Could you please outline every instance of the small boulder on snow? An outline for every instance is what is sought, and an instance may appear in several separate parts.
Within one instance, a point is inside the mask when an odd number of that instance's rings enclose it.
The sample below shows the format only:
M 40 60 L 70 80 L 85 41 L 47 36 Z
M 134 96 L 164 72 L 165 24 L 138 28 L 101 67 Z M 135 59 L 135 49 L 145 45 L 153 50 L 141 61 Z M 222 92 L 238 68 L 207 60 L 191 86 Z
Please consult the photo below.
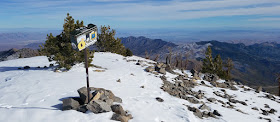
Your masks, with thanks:
M 79 102 L 75 100 L 72 98 L 66 98 L 68 99 L 63 99 L 63 105 L 62 110 L 71 110 L 71 109 L 75 110 L 80 106 Z

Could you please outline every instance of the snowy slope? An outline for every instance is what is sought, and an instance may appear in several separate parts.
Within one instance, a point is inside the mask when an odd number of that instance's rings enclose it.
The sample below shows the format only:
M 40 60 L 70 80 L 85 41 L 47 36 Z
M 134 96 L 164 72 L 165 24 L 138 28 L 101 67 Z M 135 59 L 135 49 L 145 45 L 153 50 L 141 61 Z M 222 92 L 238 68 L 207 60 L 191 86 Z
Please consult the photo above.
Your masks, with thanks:
M 218 110 L 222 115 L 222 117 L 200 119 L 197 117 L 183 105 L 198 106 L 202 104 L 192 104 L 185 100 L 174 97 L 160 89 L 162 85 L 162 81 L 158 76 L 144 71 L 151 61 L 141 58 L 135 56 L 126 58 L 116 54 L 106 53 L 96 53 L 92 63 L 107 69 L 103 72 L 97 72 L 94 70 L 104 70 L 96 68 L 89 68 L 90 87 L 100 87 L 111 90 L 117 96 L 121 98 L 123 102 L 121 105 L 132 114 L 133 118 L 130 122 L 195 122 L 206 121 L 225 122 L 223 121 L 231 122 L 240 121 L 238 122 L 261 121 L 266 121 L 258 117 L 270 118 L 273 121 L 280 121 L 278 117 L 280 114 L 280 104 L 274 101 L 258 96 L 265 96 L 265 92 L 257 93 L 253 91 L 245 91 L 238 86 L 239 90 L 235 91 L 225 89 L 228 94 L 233 95 L 240 100 L 247 101 L 248 106 L 244 106 L 240 104 L 233 104 L 239 109 L 248 114 L 244 114 L 232 109 L 224 108 L 218 103 L 210 103 L 203 99 L 203 101 L 212 109 Z M 85 76 L 85 70 L 82 64 L 75 65 L 69 72 L 54 72 L 52 68 L 38 69 L 37 66 L 47 66 L 50 64 L 45 56 L 13 60 L 0 62 L 0 121 L 11 122 L 15 122 L 22 121 L 26 122 L 51 121 L 83 122 L 87 121 L 102 122 L 109 122 L 113 112 L 109 112 L 100 114 L 95 114 L 88 111 L 86 114 L 72 110 L 66 111 L 61 111 L 62 103 L 62 98 L 73 97 L 78 97 L 77 89 L 86 85 Z M 195 91 L 202 90 L 207 97 L 212 97 L 225 101 L 225 100 L 214 95 L 212 91 L 220 91 L 221 88 L 209 87 L 199 85 L 192 89 Z M 272 108 L 278 111 L 274 114 L 270 114 L 267 116 L 261 115 L 261 111 L 257 111 L 250 109 L 253 107 L 264 108 L 264 104 L 268 104 Z M 132 60 L 144 60 L 147 66 L 135 65 L 136 61 Z M 27 70 L 18 70 L 18 67 L 30 66 L 31 68 Z M 172 79 L 177 76 L 167 73 L 168 79 Z M 154 99 L 157 97 L 164 99 L 164 102 L 159 102 Z M 116 82 L 119 78 L 122 82 Z M 144 86 L 144 88 L 139 87 Z

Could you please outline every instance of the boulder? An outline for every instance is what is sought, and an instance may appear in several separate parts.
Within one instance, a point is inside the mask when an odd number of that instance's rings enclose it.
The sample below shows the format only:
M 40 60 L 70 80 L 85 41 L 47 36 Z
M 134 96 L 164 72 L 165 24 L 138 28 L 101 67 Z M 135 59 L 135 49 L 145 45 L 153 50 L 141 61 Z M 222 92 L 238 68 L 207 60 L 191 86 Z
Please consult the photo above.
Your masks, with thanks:
M 131 118 L 124 116 L 123 116 L 119 114 L 114 113 L 111 118 L 111 120 L 114 120 L 124 122 L 129 122 L 127 121 Z
M 105 102 L 100 100 L 96 100 L 96 101 L 91 102 L 88 104 L 87 104 L 86 108 L 92 112 L 96 114 L 101 113 L 107 112 L 111 111 L 111 106 L 109 105 Z
M 124 111 L 122 106 L 117 104 L 118 105 L 112 105 L 111 107 L 112 111 L 116 113 L 117 114 L 121 114 L 119 115 L 125 116 L 126 112 Z
M 101 93 L 97 91 L 92 93 L 93 97 L 91 100 L 92 101 L 98 100 L 100 98 L 101 94 Z
M 66 98 L 68 99 L 63 99 L 63 105 L 62 110 L 64 111 L 65 110 L 69 110 L 73 109 L 74 110 L 78 110 L 76 109 L 80 106 L 79 102 L 72 98 Z
M 87 109 L 88 110 L 86 106 L 88 105 L 80 105 L 77 109 L 77 111 L 81 112 L 86 113 Z
M 205 109 L 209 111 L 210 111 L 210 109 L 207 105 L 203 104 L 199 107 L 199 109 L 204 110 Z
M 214 110 L 213 113 L 214 115 L 221 116 L 221 114 L 216 110 Z
M 88 96 L 88 92 L 86 87 L 81 87 L 83 88 L 78 89 L 78 92 L 81 100 L 83 104 L 87 104 L 88 102 Z M 93 95 L 91 94 L 89 94 L 90 95 L 90 99 L 92 99 Z M 90 89 L 89 88 L 89 90 L 90 90 Z

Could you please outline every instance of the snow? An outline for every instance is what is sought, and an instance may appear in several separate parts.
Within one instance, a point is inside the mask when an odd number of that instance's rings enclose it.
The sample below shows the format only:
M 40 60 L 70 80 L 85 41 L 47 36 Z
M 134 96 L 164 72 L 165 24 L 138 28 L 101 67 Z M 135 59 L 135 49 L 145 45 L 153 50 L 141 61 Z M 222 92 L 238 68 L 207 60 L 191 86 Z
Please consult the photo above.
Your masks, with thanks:
M 226 89 L 227 94 L 234 95 L 236 99 L 243 101 L 247 100 L 248 107 L 238 103 L 233 104 L 239 109 L 248 114 L 243 114 L 233 109 L 224 108 L 218 103 L 209 103 L 206 99 L 200 100 L 205 102 L 212 110 L 218 110 L 223 116 L 217 119 L 211 118 L 199 119 L 190 111 L 183 104 L 197 107 L 202 104 L 192 104 L 185 100 L 174 97 L 160 89 L 162 85 L 162 80 L 158 77 L 162 75 L 156 75 L 144 71 L 145 68 L 155 62 L 135 56 L 129 57 L 124 57 L 116 54 L 108 53 L 95 53 L 92 64 L 106 68 L 104 72 L 99 72 L 93 71 L 99 69 L 93 67 L 89 68 L 89 72 L 90 86 L 95 87 L 100 87 L 111 90 L 114 94 L 122 99 L 123 103 L 121 103 L 124 109 L 129 111 L 133 117 L 132 122 L 199 122 L 204 121 L 225 122 L 244 121 L 242 122 L 254 121 L 256 122 L 265 120 L 257 118 L 260 117 L 269 118 L 273 121 L 280 121 L 278 117 L 280 110 L 279 103 L 259 96 L 265 96 L 266 93 L 256 93 L 253 91 L 240 92 L 245 90 L 240 86 L 238 91 L 234 91 Z M 86 85 L 85 69 L 83 64 L 77 64 L 69 72 L 53 72 L 54 68 L 36 68 L 37 66 L 44 67 L 54 62 L 48 62 L 47 57 L 41 56 L 36 57 L 12 60 L 0 62 L 0 121 L 11 122 L 26 121 L 30 122 L 49 121 L 85 122 L 86 121 L 109 122 L 113 113 L 111 112 L 96 114 L 88 112 L 86 114 L 72 110 L 65 111 L 61 111 L 62 103 L 62 98 L 73 97 L 78 97 L 77 89 Z M 195 91 L 201 90 L 206 94 L 207 98 L 212 97 L 226 102 L 228 101 L 213 94 L 214 91 L 221 91 L 220 88 L 212 88 L 200 85 L 192 89 Z M 260 111 L 251 110 L 252 106 L 264 109 L 264 104 L 268 104 L 272 108 L 278 111 L 274 114 L 270 114 L 267 116 L 261 115 Z M 171 81 L 177 76 L 167 73 L 167 79 Z M 28 65 L 32 68 L 25 70 L 19 70 L 18 67 L 23 67 Z M 154 99 L 157 97 L 164 99 L 164 102 L 159 102 Z M 135 65 L 139 59 L 144 61 L 141 65 Z M 185 71 L 190 77 L 192 73 Z M 116 82 L 119 78 L 122 82 Z M 205 83 L 210 85 L 206 80 Z M 182 71 L 175 71 L 179 73 Z M 139 87 L 144 86 L 144 88 Z

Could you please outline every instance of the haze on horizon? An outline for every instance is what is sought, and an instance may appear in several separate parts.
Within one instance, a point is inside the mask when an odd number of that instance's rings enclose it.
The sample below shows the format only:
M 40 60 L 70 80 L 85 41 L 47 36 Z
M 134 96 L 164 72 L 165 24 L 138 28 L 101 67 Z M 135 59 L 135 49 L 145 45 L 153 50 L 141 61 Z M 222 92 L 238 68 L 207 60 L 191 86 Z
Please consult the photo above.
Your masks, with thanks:
M 68 12 L 76 20 L 83 20 L 85 24 L 92 23 L 98 25 L 108 25 L 117 30 L 118 36 L 146 36 L 152 38 L 161 38 L 168 41 L 182 41 L 217 40 L 232 40 L 236 39 L 245 40 L 269 40 L 280 41 L 278 34 L 280 31 L 280 0 L 183 0 L 108 0 L 49 0 L 0 0 L 0 32 L 22 32 L 33 31 L 31 32 L 45 31 L 49 32 L 62 30 L 63 21 Z

